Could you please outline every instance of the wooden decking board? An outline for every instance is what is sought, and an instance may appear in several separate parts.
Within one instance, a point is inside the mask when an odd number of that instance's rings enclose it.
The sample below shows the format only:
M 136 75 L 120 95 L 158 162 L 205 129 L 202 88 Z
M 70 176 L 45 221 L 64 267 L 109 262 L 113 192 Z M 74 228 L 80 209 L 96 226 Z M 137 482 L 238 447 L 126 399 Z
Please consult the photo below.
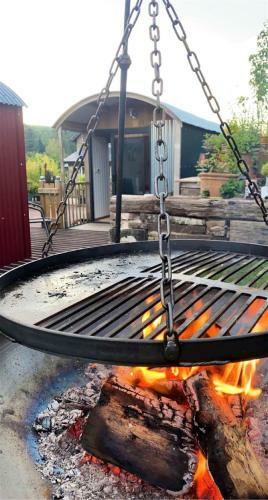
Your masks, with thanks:
M 54 239 L 50 255 L 94 246 L 101 246 L 110 242 L 109 233 L 108 231 L 101 231 L 64 229 L 59 229 Z M 46 238 L 46 234 L 44 229 L 40 227 L 30 226 L 31 240 L 32 258 L 10 264 L 1 268 L 0 269 L 0 275 L 21 264 L 41 258 L 42 248 Z

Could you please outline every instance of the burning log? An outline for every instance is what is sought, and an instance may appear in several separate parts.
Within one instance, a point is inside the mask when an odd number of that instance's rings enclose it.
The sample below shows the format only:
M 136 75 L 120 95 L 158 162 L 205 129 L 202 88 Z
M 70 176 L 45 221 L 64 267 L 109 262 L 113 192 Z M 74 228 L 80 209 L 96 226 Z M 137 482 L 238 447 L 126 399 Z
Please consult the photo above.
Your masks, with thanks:
M 209 469 L 224 498 L 268 498 L 268 480 L 257 459 L 248 439 L 246 426 L 234 416 L 226 397 L 217 393 L 212 382 L 211 382 L 204 371 L 184 382 L 186 396 L 193 411 L 199 443 L 207 459 Z
M 103 460 L 121 467 L 152 484 L 169 490 L 185 493 L 192 485 L 197 464 L 195 445 L 193 435 L 192 412 L 185 400 L 185 396 L 181 393 L 179 402 L 158 395 L 153 391 L 131 386 L 120 381 L 116 377 L 112 377 L 104 384 L 98 404 L 91 410 L 81 438 L 81 443 L 85 450 Z

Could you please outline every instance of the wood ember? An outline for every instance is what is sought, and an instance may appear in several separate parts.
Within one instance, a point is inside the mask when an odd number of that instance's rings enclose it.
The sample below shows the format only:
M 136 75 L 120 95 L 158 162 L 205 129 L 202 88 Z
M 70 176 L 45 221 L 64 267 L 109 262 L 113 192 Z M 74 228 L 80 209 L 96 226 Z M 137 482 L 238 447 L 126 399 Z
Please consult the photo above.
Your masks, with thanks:
M 91 364 L 87 370 L 88 383 L 83 387 L 71 387 L 61 394 L 57 394 L 44 411 L 37 416 L 34 426 L 37 432 L 39 450 L 41 457 L 38 467 L 44 477 L 51 481 L 53 489 L 52 494 L 54 499 L 61 498 L 68 500 L 112 500 L 135 500 L 167 499 L 172 492 L 152 486 L 117 466 L 104 462 L 85 452 L 79 440 L 90 413 L 98 404 L 101 389 L 112 372 L 99 365 L 97 367 Z M 266 377 L 262 379 L 260 385 L 263 390 L 262 396 L 254 401 L 250 401 L 246 408 L 239 396 L 219 396 L 204 374 L 194 377 L 183 383 L 192 407 L 193 415 L 182 424 L 189 432 L 184 441 L 187 452 L 195 453 L 192 444 L 194 431 L 205 454 L 207 454 L 210 469 L 225 498 L 267 498 L 267 480 L 262 469 L 268 471 L 268 434 L 267 430 L 268 414 L 268 373 L 265 362 L 263 371 Z M 221 495 L 214 495 L 214 486 L 207 471 L 200 482 L 195 482 L 193 488 L 182 496 L 183 499 L 219 499 Z M 182 383 L 172 383 L 170 393 L 167 398 L 164 394 L 157 395 L 157 400 L 161 402 L 161 407 L 154 407 L 157 415 L 151 410 L 153 423 L 157 420 L 157 416 L 170 404 L 169 398 L 171 393 L 179 406 L 185 406 L 186 397 L 182 390 Z M 141 424 L 140 403 L 130 410 L 130 417 Z M 150 459 L 150 465 L 155 463 L 156 452 Z M 172 429 L 169 416 L 167 428 Z M 196 426 L 192 427 L 191 419 L 196 422 Z M 182 497 L 176 494 L 177 499 Z M 166 428 L 164 435 L 168 434 Z
M 166 489 L 183 493 L 189 490 L 193 482 L 197 462 L 192 423 L 192 412 L 187 404 L 180 404 L 166 397 L 158 395 L 153 391 L 143 389 L 122 383 L 116 377 L 112 377 L 104 384 L 99 401 L 95 408 L 91 410 L 81 438 L 81 443 L 85 450 L 102 459 L 120 466 L 133 473 L 152 484 Z
M 76 500 L 134 500 L 148 500 L 157 499 L 161 500 L 171 498 L 169 492 L 149 485 L 136 476 L 127 473 L 118 467 L 103 463 L 85 453 L 85 451 L 79 441 L 81 431 L 80 422 L 83 426 L 83 421 L 89 409 L 96 405 L 99 397 L 102 384 L 110 372 L 99 364 L 97 369 L 94 365 L 89 365 L 86 371 L 89 382 L 83 387 L 71 387 L 55 397 L 49 404 L 46 410 L 37 416 L 33 426 L 37 434 L 40 459 L 37 463 L 37 467 L 45 478 L 49 480 L 52 485 L 52 495 L 53 499 Z M 50 421 L 49 426 L 41 424 L 45 418 Z M 88 406 L 86 411 L 80 409 L 86 402 Z
M 252 446 L 264 470 L 268 471 L 268 376 L 267 363 L 263 361 L 257 374 L 258 380 L 258 386 L 262 387 L 262 393 L 260 397 L 249 401 L 246 409 L 245 416 L 248 436 Z
M 254 452 L 247 436 L 246 425 L 237 419 L 228 403 L 227 398 L 223 397 L 216 392 L 212 383 L 204 372 L 185 381 L 185 393 L 193 410 L 198 438 L 201 447 L 207 458 L 209 469 L 224 498 L 268 498 L 268 480 Z

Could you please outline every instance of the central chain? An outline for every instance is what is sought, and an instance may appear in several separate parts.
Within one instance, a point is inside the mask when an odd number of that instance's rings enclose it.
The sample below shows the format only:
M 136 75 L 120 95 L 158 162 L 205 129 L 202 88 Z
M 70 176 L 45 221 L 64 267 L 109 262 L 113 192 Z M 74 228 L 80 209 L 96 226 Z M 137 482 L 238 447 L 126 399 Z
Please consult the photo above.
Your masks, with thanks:
M 149 29 L 149 34 L 150 38 L 153 43 L 153 49 L 150 55 L 150 59 L 151 65 L 154 71 L 154 77 L 152 83 L 152 93 L 156 100 L 156 105 L 153 112 L 153 124 L 156 130 L 155 155 L 155 159 L 158 166 L 158 171 L 155 180 L 155 194 L 160 206 L 160 212 L 158 216 L 158 226 L 159 252 L 162 263 L 162 276 L 160 284 L 160 294 L 161 302 L 166 314 L 165 351 L 166 357 L 171 360 L 177 360 L 179 352 L 178 339 L 174 326 L 173 314 L 174 306 L 174 295 L 172 277 L 171 250 L 170 240 L 171 232 L 169 215 L 166 210 L 166 199 L 168 196 L 168 181 L 164 171 L 164 167 L 168 157 L 168 151 L 167 144 L 165 140 L 165 112 L 161 106 L 160 98 L 163 93 L 163 80 L 160 75 L 160 68 L 162 63 L 161 54 L 157 44 L 160 40 L 160 30 L 157 22 L 157 18 L 159 14 L 159 4 L 157 0 L 151 0 L 149 3 L 149 15 L 151 18 L 151 23 Z

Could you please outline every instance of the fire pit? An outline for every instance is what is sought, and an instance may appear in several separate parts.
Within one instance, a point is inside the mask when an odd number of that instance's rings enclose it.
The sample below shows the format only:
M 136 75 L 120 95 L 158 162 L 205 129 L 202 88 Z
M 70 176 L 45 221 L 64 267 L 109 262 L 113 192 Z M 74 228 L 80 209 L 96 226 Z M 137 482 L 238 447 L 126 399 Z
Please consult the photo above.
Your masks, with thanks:
M 138 367 L 131 369 L 125 368 L 109 369 L 91 364 L 86 367 L 86 386 L 73 386 L 61 393 L 56 393 L 46 408 L 35 417 L 34 428 L 38 435 L 40 458 L 38 468 L 53 484 L 54 498 L 94 498 L 94 493 L 105 498 L 167 498 L 171 492 L 178 498 L 220 499 L 225 498 L 266 498 L 268 484 L 266 479 L 267 465 L 267 438 L 261 438 L 265 415 L 267 376 L 264 365 L 262 369 L 266 382 L 260 382 L 265 392 L 255 405 L 249 400 L 260 396 L 262 390 L 254 388 L 250 375 L 247 380 L 247 388 L 239 386 L 241 376 L 247 371 L 247 363 L 227 365 L 224 371 L 229 373 L 232 384 L 223 382 L 227 374 L 213 366 L 207 370 L 186 368 L 169 370 L 159 369 L 153 371 Z M 260 417 L 256 419 L 256 410 Z
M 116 256 L 112 251 L 114 247 L 108 246 L 96 251 L 107 256 L 95 259 L 95 248 L 48 258 L 49 273 L 40 273 L 44 260 L 14 270 L 22 280 L 12 287 L 12 272 L 1 278 L 4 283 L 1 302 L 9 332 L 17 341 L 43 349 L 49 337 L 57 339 L 48 345 L 47 350 L 75 356 L 78 345 L 83 358 L 95 358 L 90 351 L 91 339 L 125 349 L 134 346 L 135 353 L 128 354 L 132 367 L 116 368 L 103 379 L 103 388 L 97 388 L 98 368 L 90 366 L 91 380 L 84 380 L 81 369 L 76 376 L 71 375 L 72 393 L 79 395 L 78 399 L 70 396 L 70 390 L 65 390 L 66 369 L 75 372 L 72 361 L 59 361 L 55 358 L 14 345 L 10 352 L 18 351 L 19 366 L 24 356 L 29 353 L 31 373 L 19 370 L 12 384 L 7 384 L 3 421 L 5 430 L 2 439 L 5 460 L 9 451 L 11 461 L 20 461 L 16 470 L 27 469 L 28 478 L 34 476 L 34 486 L 40 481 L 31 470 L 29 459 L 22 462 L 10 446 L 10 432 L 16 435 L 20 428 L 20 448 L 26 439 L 32 454 L 34 448 L 29 426 L 36 422 L 43 462 L 37 466 L 54 484 L 54 491 L 62 491 L 67 495 L 90 480 L 92 485 L 102 484 L 106 491 L 97 488 L 98 494 L 106 498 L 127 495 L 127 491 L 142 498 L 168 494 L 166 490 L 181 491 L 183 498 L 203 498 L 239 497 L 252 489 L 252 466 L 255 478 L 262 478 L 267 466 L 265 460 L 253 454 L 260 437 L 247 438 L 252 427 L 244 405 L 261 394 L 254 381 L 255 360 L 242 363 L 208 366 L 184 366 L 184 361 L 165 368 L 147 367 L 141 362 L 143 346 L 159 345 L 162 353 L 163 320 L 157 283 L 158 261 L 154 242 L 116 246 Z M 214 344 L 221 340 L 220 330 L 240 346 L 227 354 L 223 361 L 265 356 L 266 336 L 267 306 L 266 291 L 266 248 L 217 242 L 197 242 L 184 241 L 176 243 L 172 262 L 175 287 L 175 319 L 177 331 L 182 331 L 180 343 L 182 355 L 186 343 Z M 243 489 L 236 482 L 227 495 L 221 480 L 230 484 L 229 457 Z M 260 336 L 258 351 L 242 353 L 244 338 L 258 340 Z M 113 356 L 115 363 L 123 365 L 123 354 L 106 348 L 105 355 Z M 4 378 L 11 379 L 12 357 L 7 356 Z M 25 411 L 17 411 L 17 404 L 21 405 L 20 385 L 26 400 Z M 265 406 L 266 385 L 261 383 L 265 391 L 258 401 L 257 410 Z M 68 448 L 66 459 L 62 459 L 59 443 Z M 211 496 L 204 496 L 204 477 L 208 489 L 215 493 Z M 247 474 L 237 468 L 245 449 L 242 462 Z M 263 409 L 258 425 L 261 430 L 265 417 Z M 111 337 L 102 336 L 105 328 L 111 330 Z M 81 338 L 85 340 L 86 352 L 79 346 Z M 257 487 L 254 491 L 255 497 L 263 494 Z M 216 485 L 220 485 L 221 492 L 215 497 Z M 146 466 L 138 459 L 141 455 L 146 458 Z M 198 359 L 199 354 L 190 349 L 190 354 Z M 50 466 L 58 460 L 58 470 Z M 212 415 L 208 421 L 204 420 L 204 414 Z M 202 337 L 191 340 L 200 331 Z M 80 391 L 81 384 L 91 384 Z M 88 322 L 92 335 L 85 329 Z M 157 455 L 155 462 L 147 458 Z M 217 469 L 224 472 L 219 479 Z M 55 375 L 47 373 L 54 368 Z M 201 474 L 202 482 L 195 480 Z M 44 453 L 46 446 L 49 454 Z
M 176 359 L 170 360 L 166 358 L 163 339 L 166 327 L 159 292 L 159 263 L 139 269 L 126 270 L 124 279 L 115 282 L 100 291 L 49 317 L 38 322 L 35 326 L 17 321 L 1 312 L 0 319 L 1 330 L 10 338 L 29 347 L 52 353 L 83 358 L 120 365 L 169 366 L 211 364 L 259 358 L 268 356 L 267 307 L 268 291 L 267 248 L 263 246 L 211 241 L 186 240 L 173 242 L 174 256 L 172 261 L 174 292 L 174 324 L 179 340 L 179 349 Z M 61 254 L 22 266 L 3 275 L 0 279 L 0 290 L 4 290 L 18 280 L 33 278 L 37 274 L 71 264 L 86 262 L 101 257 L 107 259 L 126 254 L 133 258 L 140 253 L 148 261 L 157 247 L 157 242 L 143 242 L 94 248 Z M 150 325 L 156 326 L 151 332 Z

